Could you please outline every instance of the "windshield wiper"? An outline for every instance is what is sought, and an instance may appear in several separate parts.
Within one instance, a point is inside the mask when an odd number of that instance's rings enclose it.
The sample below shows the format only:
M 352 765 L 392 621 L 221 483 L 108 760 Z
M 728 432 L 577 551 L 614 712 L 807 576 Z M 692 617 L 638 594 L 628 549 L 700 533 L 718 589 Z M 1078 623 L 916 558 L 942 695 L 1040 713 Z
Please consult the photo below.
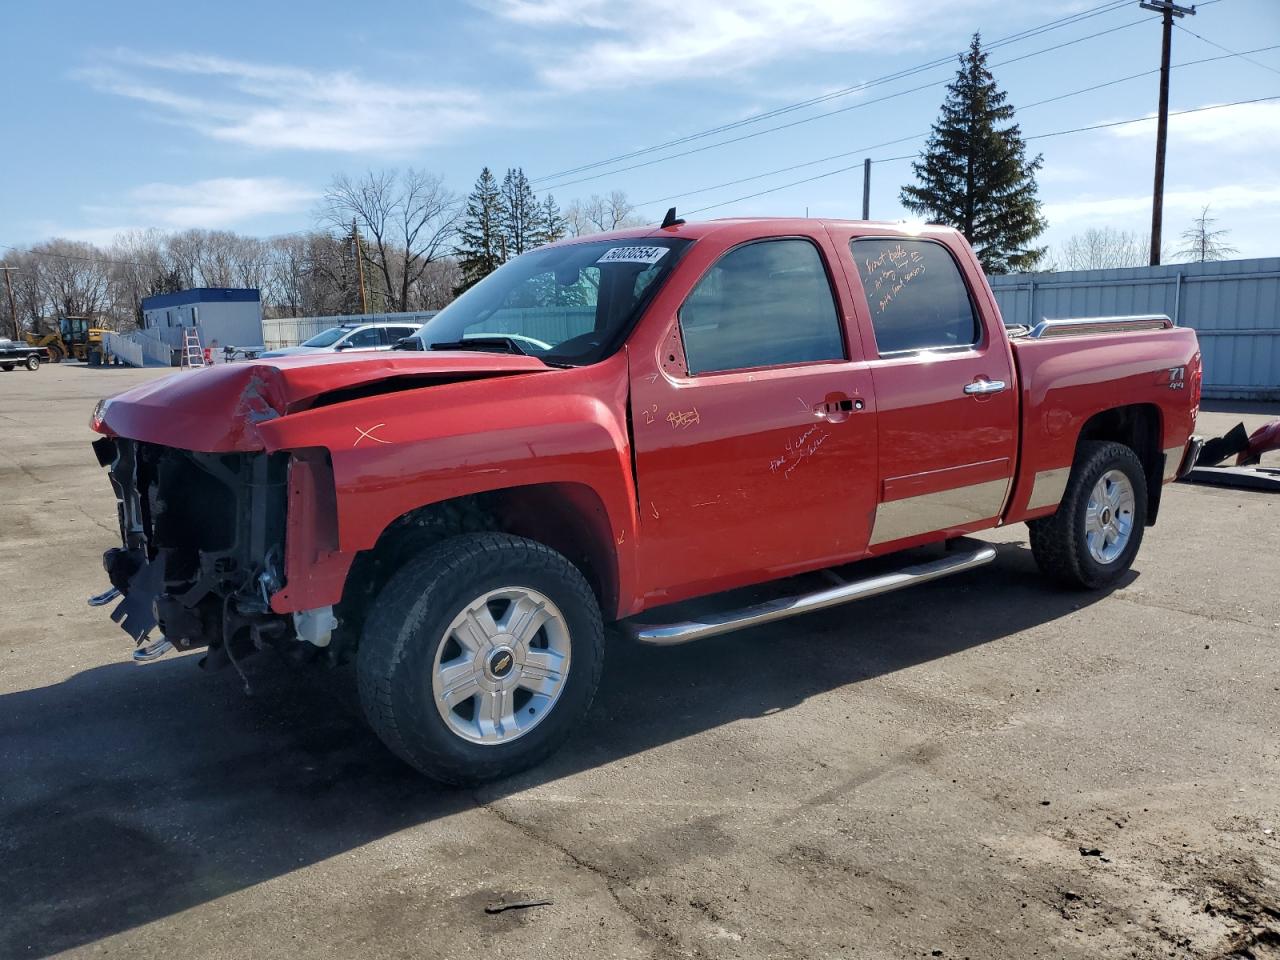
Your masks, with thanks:
M 540 359 L 547 366 L 567 368 L 574 366 L 572 364 L 540 357 L 519 340 L 513 337 L 497 336 L 485 336 L 481 337 L 469 337 L 459 341 L 436 342 L 429 345 L 428 349 L 434 351 L 446 351 L 503 352 Z

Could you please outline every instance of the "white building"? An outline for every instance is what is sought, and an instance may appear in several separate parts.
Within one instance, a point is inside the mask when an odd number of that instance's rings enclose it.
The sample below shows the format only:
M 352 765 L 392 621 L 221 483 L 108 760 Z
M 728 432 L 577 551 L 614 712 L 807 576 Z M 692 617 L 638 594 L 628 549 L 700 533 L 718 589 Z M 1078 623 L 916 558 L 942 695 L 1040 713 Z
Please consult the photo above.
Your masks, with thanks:
M 259 289 L 250 288 L 195 288 L 170 294 L 160 294 L 144 298 L 142 302 L 143 328 L 153 336 L 172 346 L 181 346 L 182 328 L 194 327 L 199 331 L 202 345 L 213 349 L 216 355 L 222 347 L 263 347 L 262 307 Z

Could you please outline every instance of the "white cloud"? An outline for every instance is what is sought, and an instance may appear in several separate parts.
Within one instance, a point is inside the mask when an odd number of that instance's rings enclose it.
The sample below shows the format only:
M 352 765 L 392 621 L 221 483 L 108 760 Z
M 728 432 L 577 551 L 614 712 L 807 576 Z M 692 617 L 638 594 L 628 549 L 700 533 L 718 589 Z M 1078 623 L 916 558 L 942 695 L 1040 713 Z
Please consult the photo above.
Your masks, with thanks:
M 489 122 L 482 96 L 469 90 L 413 84 L 394 85 L 368 80 L 348 71 L 323 72 L 288 66 L 265 65 L 207 55 L 177 53 L 160 58 L 129 51 L 116 51 L 103 63 L 78 71 L 79 76 L 101 91 L 131 98 L 158 108 L 161 116 L 215 139 L 266 149 L 320 150 L 342 152 L 403 152 L 448 140 L 463 131 Z M 183 90 L 194 78 L 204 90 L 196 95 Z
M 1167 189 L 1164 195 L 1165 222 L 1170 221 L 1170 215 L 1198 215 L 1206 204 L 1216 213 L 1232 210 L 1254 210 L 1280 204 L 1280 186 L 1268 183 L 1238 183 L 1195 189 Z M 1045 203 L 1044 212 L 1051 224 L 1104 222 L 1114 225 L 1139 215 L 1150 216 L 1152 197 L 1147 193 L 1108 197 L 1083 195 L 1069 200 Z
M 1198 112 L 1170 115 L 1169 120 L 1169 137 L 1171 142 L 1213 147 L 1215 151 L 1254 152 L 1259 150 L 1280 148 L 1280 102 L 1272 101 L 1202 110 Z M 1113 135 L 1124 140 L 1140 139 L 1148 140 L 1154 136 L 1155 115 L 1148 122 L 1112 128 Z
M 155 227 L 165 230 L 180 230 L 195 227 L 209 229 L 227 228 L 266 215 L 297 213 L 317 198 L 315 191 L 287 179 L 265 177 L 261 178 L 216 178 L 186 184 L 150 183 L 131 189 L 119 203 L 84 207 L 88 219 L 114 225 L 81 228 L 77 231 L 61 231 L 60 235 L 100 242 L 128 229 Z
M 486 8 L 520 25 L 533 28 L 575 28 L 597 34 L 576 49 L 558 33 L 555 47 L 537 51 L 541 78 L 552 87 L 569 90 L 671 81 L 687 76 L 730 76 L 744 69 L 815 52 L 858 52 L 898 50 L 918 44 L 924 35 L 953 24 L 970 9 L 991 6 L 991 0 L 790 0 L 649 0 L 640 7 L 621 5 L 609 0 L 479 0 Z

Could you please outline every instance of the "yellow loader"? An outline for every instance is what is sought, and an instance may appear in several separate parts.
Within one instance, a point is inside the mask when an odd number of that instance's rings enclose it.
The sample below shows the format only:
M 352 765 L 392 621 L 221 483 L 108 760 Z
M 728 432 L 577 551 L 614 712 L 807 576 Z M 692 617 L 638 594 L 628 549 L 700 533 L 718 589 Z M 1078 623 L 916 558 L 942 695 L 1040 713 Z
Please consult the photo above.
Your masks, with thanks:
M 52 363 L 71 358 L 92 364 L 100 363 L 103 357 L 102 334 L 109 331 L 105 328 L 91 327 L 89 318 L 80 316 L 58 318 L 57 328 L 25 333 L 25 339 L 28 345 L 47 348 Z

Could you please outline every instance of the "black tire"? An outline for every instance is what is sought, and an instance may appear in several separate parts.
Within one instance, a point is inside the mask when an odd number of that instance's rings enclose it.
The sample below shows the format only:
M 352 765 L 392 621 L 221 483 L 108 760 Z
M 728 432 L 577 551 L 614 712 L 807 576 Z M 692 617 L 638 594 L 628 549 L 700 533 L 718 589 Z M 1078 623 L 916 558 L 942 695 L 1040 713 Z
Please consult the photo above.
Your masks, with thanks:
M 1031 548 L 1037 564 L 1046 575 L 1064 584 L 1087 589 L 1097 589 L 1114 583 L 1129 569 L 1140 547 L 1146 523 L 1147 499 L 1146 475 L 1141 462 L 1132 449 L 1118 442 L 1091 442 L 1082 445 L 1057 512 L 1051 516 L 1029 522 Z M 1092 555 L 1086 539 L 1086 517 L 1090 493 L 1101 478 L 1110 470 L 1120 470 L 1132 485 L 1134 502 L 1131 528 L 1127 544 L 1111 562 L 1102 563 Z
M 26 368 L 30 371 L 34 371 L 38 370 L 40 363 L 39 357 L 33 354 L 27 357 L 25 362 Z
M 0 364 L 0 368 L 5 372 L 11 372 L 14 368 L 14 364 L 7 363 L 5 364 Z
M 457 535 L 430 546 L 404 565 L 381 590 L 366 621 L 356 658 L 360 699 L 370 726 L 391 750 L 422 773 L 445 784 L 468 785 L 507 776 L 537 764 L 558 748 L 587 713 L 599 683 L 604 659 L 602 618 L 596 598 L 581 572 L 562 555 L 534 541 L 499 533 Z M 469 604 L 489 591 L 511 586 L 534 589 L 555 603 L 567 625 L 570 641 L 570 666 L 558 697 L 539 723 L 515 739 L 495 744 L 473 743 L 453 731 L 442 717 L 433 697 L 431 678 L 436 655 L 454 618 Z

